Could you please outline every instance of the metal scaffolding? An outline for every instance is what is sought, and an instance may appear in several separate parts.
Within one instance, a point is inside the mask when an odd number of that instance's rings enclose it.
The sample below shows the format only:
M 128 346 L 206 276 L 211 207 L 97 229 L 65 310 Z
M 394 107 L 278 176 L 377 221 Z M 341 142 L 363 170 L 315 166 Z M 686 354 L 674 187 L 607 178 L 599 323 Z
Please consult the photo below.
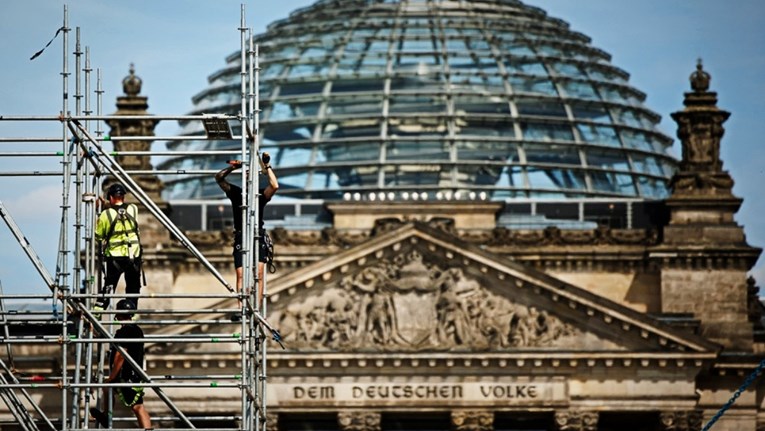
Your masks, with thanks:
M 0 157 L 59 158 L 61 170 L 41 171 L 0 172 L 0 176 L 53 176 L 62 178 L 60 225 L 55 272 L 50 273 L 0 198 L 0 216 L 51 292 L 43 295 L 7 295 L 0 289 L 0 342 L 6 346 L 0 357 L 0 395 L 16 424 L 0 423 L 0 430 L 6 427 L 30 431 L 87 429 L 95 426 L 89 420 L 89 409 L 94 406 L 112 405 L 111 391 L 103 391 L 109 400 L 102 400 L 102 388 L 138 386 L 154 392 L 167 408 L 169 414 L 152 416 L 152 421 L 179 429 L 211 428 L 206 421 L 226 422 L 237 426 L 223 429 L 264 430 L 266 417 L 266 340 L 272 337 L 278 341 L 279 335 L 263 318 L 266 304 L 257 294 L 260 233 L 257 229 L 258 211 L 259 111 L 259 58 L 250 27 L 246 27 L 245 8 L 242 4 L 240 21 L 241 111 L 234 114 L 171 116 L 102 116 L 102 77 L 98 68 L 95 94 L 96 110 L 92 110 L 90 52 L 81 50 L 79 26 L 75 33 L 75 50 L 69 51 L 70 32 L 67 5 L 63 8 L 62 43 L 62 107 L 60 116 L 1 116 L 0 121 L 61 122 L 61 137 L 0 138 L 0 143 L 9 142 L 30 144 L 61 142 L 61 151 L 0 151 Z M 151 294 L 152 298 L 202 298 L 221 301 L 239 299 L 240 308 L 189 308 L 139 309 L 139 324 L 153 329 L 141 341 L 147 344 L 171 343 L 183 346 L 211 343 L 238 343 L 240 372 L 231 374 L 184 376 L 151 375 L 115 342 L 112 317 L 122 312 L 110 309 L 97 314 L 92 308 L 102 284 L 94 227 L 98 214 L 97 198 L 101 193 L 100 185 L 104 179 L 120 182 L 148 212 L 221 283 L 223 290 L 201 294 Z M 208 175 L 215 172 L 202 171 L 166 172 L 123 169 L 114 156 L 229 155 L 243 162 L 242 193 L 242 217 L 243 273 L 242 292 L 237 292 L 141 187 L 132 176 L 152 174 Z M 241 134 L 227 138 L 242 141 L 239 151 L 192 151 L 178 152 L 128 151 L 118 153 L 104 149 L 104 142 L 124 140 L 136 141 L 220 139 L 220 132 L 230 131 L 229 121 L 239 123 Z M 168 391 L 177 388 L 202 388 L 214 395 L 215 391 L 237 388 L 241 396 L 241 412 L 237 414 L 191 418 L 174 403 Z M 208 133 L 202 136 L 106 136 L 100 128 L 103 120 L 202 121 Z M 37 345 L 53 347 L 59 352 L 59 370 L 48 374 L 24 372 L 16 363 L 15 347 Z M 111 345 L 140 373 L 143 383 L 104 383 L 108 373 L 107 352 Z M 198 324 L 232 324 L 234 333 L 167 333 L 166 329 L 190 323 Z M 13 310 L 6 305 L 6 299 L 50 302 L 54 312 Z M 41 394 L 58 393 L 60 409 L 52 412 L 40 405 Z M 40 322 L 57 329 L 44 333 L 29 333 L 18 328 Z M 110 417 L 110 423 L 129 429 L 134 417 Z M 75 84 L 73 116 L 68 101 L 70 79 L 73 74 Z M 136 295 L 114 293 L 106 296 L 116 299 L 141 297 Z M 232 312 L 240 314 L 240 322 L 233 325 L 227 317 Z M 75 71 L 69 71 L 69 57 L 74 56 Z

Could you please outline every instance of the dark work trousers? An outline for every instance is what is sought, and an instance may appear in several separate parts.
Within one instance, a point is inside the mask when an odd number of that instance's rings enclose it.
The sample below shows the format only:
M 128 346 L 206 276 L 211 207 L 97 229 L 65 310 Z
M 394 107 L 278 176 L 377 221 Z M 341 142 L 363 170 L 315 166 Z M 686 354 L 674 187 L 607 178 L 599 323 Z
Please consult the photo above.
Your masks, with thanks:
M 126 294 L 139 294 L 141 287 L 141 265 L 142 263 L 140 258 L 131 259 L 127 257 L 105 257 L 106 272 L 104 282 L 100 294 L 105 295 L 114 293 L 117 284 L 121 275 L 125 274 Z M 96 305 L 104 309 L 108 307 L 111 299 L 104 297 L 98 299 Z M 138 302 L 138 298 L 129 298 L 133 301 L 137 308 Z

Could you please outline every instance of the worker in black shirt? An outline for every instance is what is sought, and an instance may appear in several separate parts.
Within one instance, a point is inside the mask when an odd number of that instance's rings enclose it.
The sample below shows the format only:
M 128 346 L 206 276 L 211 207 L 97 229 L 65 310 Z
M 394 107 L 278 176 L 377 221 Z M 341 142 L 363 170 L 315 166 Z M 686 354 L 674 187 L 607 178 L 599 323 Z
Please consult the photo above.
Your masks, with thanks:
M 152 428 L 150 417 L 143 403 L 144 388 L 139 386 L 133 387 L 118 387 L 114 389 L 118 397 L 124 405 L 131 408 L 137 419 L 140 427 L 145 429 Z M 118 301 L 116 309 L 125 312 L 116 314 L 115 318 L 123 324 L 115 333 L 114 339 L 144 339 L 143 330 L 136 324 L 132 320 L 136 307 L 133 301 L 126 299 Z M 142 382 L 141 376 L 133 366 L 127 362 L 120 351 L 113 347 L 110 351 L 110 361 L 111 371 L 106 383 L 138 383 Z M 127 341 L 118 343 L 136 363 L 142 366 L 144 361 L 144 343 L 137 341 Z M 108 416 L 103 412 L 95 407 L 90 409 L 90 413 L 104 429 L 108 427 Z
M 234 243 L 233 252 L 236 274 L 236 286 L 237 292 L 241 292 L 242 286 L 243 262 L 242 253 L 242 188 L 227 181 L 226 177 L 236 169 L 240 169 L 243 164 L 239 161 L 229 161 L 229 166 L 221 170 L 215 176 L 216 181 L 231 202 L 233 212 L 234 228 Z M 277 178 L 270 164 L 270 155 L 264 151 L 261 160 L 262 172 L 267 176 L 268 184 L 260 190 L 258 205 L 259 203 L 257 226 L 260 239 L 258 270 L 258 295 L 257 300 L 259 304 L 263 294 L 263 287 L 264 267 L 266 263 L 270 264 L 273 258 L 272 249 L 268 244 L 267 236 L 264 227 L 263 215 L 266 205 L 278 190 L 279 186 Z M 239 314 L 232 316 L 232 320 L 238 320 Z

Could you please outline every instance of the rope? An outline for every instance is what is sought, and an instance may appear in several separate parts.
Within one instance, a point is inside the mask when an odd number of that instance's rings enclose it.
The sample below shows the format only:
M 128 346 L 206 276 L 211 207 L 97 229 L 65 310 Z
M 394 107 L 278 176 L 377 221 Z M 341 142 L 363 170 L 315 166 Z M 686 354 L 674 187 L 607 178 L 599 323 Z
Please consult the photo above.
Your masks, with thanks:
M 765 359 L 763 359 L 756 368 L 745 380 L 728 401 L 709 421 L 702 429 L 701 431 L 708 431 L 725 413 L 735 402 L 739 397 L 759 376 L 765 367 Z

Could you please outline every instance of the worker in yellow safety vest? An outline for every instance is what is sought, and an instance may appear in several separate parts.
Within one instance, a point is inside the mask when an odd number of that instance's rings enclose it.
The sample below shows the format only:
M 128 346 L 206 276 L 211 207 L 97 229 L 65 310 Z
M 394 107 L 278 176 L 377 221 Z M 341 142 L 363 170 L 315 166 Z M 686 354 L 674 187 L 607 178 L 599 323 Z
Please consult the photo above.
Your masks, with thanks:
M 138 209 L 135 204 L 125 204 L 124 199 L 127 189 L 121 184 L 115 183 L 106 191 L 110 206 L 100 213 L 95 230 L 95 238 L 102 246 L 105 269 L 105 277 L 94 308 L 97 312 L 104 310 L 109 306 L 109 298 L 105 296 L 114 292 L 121 275 L 125 274 L 125 293 L 130 294 L 139 294 L 141 287 L 142 246 L 140 240 L 137 218 Z M 129 298 L 137 309 L 138 297 Z

